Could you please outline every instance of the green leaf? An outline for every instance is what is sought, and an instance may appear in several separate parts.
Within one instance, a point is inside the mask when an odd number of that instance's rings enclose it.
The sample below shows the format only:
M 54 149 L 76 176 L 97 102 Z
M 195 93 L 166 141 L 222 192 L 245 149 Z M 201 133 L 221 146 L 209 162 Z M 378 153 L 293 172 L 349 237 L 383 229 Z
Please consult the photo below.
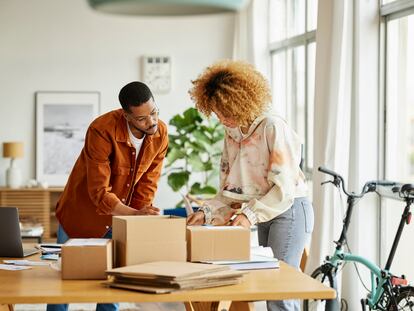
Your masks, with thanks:
M 184 118 L 180 115 L 175 115 L 169 122 L 170 125 L 174 126 L 178 129 L 186 125 Z
M 176 192 L 178 191 L 188 182 L 190 173 L 188 171 L 184 171 L 182 172 L 177 172 L 171 173 L 168 177 L 168 183 L 171 188 Z
M 188 147 L 190 147 L 195 151 L 200 152 L 198 153 L 203 153 L 207 152 L 207 151 L 203 144 L 200 143 L 196 141 L 192 142 L 191 141 L 188 145 Z
M 204 163 L 203 171 L 208 171 L 213 170 L 213 163 L 210 162 L 212 161 Z
M 191 165 L 192 171 L 197 172 L 203 172 L 205 167 L 205 165 L 200 158 L 198 154 L 199 153 L 192 153 L 188 159 L 188 163 Z
M 196 130 L 194 130 L 192 134 L 198 140 L 204 142 L 208 144 L 211 144 L 211 140 L 210 139 L 205 133 L 198 129 Z
M 174 148 L 170 150 L 167 155 L 167 159 L 168 165 L 170 165 L 176 161 L 176 160 L 184 158 L 186 154 L 181 150 L 176 148 Z
M 207 185 L 208 186 L 201 187 L 200 183 L 195 183 L 191 186 L 190 193 L 193 194 L 216 194 L 217 192 L 215 188 L 211 186 Z
M 183 116 L 184 114 L 184 119 L 188 122 L 187 124 L 199 122 L 202 122 L 203 120 L 200 114 L 197 110 L 197 109 L 191 107 L 184 111 Z

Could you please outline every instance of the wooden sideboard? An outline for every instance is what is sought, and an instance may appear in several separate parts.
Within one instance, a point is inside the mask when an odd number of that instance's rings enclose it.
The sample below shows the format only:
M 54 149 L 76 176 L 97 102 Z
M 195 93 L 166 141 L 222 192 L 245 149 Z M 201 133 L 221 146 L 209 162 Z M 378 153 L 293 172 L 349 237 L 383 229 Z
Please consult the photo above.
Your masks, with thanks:
M 49 188 L 45 189 L 41 188 L 25 188 L 13 189 L 0 187 L 0 207 L 3 206 L 17 207 L 19 210 L 19 214 L 21 218 L 26 217 L 30 218 L 42 224 L 44 228 L 43 238 L 52 238 L 56 237 L 57 225 L 57 221 L 55 215 L 55 209 L 56 203 L 64 188 Z

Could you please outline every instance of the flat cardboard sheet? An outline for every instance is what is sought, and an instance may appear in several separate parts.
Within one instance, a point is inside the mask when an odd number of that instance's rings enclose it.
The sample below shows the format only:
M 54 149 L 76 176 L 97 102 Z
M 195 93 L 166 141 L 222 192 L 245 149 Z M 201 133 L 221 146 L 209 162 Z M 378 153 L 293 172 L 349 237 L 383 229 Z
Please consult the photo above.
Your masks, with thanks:
M 139 277 L 158 278 L 172 279 L 177 280 L 217 272 L 230 270 L 230 268 L 226 266 L 207 264 L 185 262 L 163 261 L 159 261 L 157 262 L 151 262 L 107 270 L 107 274 L 112 275 L 126 275 Z

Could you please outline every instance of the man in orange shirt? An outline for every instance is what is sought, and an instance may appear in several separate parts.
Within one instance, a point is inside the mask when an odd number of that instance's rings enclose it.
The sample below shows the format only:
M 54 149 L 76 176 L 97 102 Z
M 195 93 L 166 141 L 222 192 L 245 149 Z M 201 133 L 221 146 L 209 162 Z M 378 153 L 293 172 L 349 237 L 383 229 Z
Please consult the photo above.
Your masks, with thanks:
M 160 211 L 152 203 L 162 168 L 162 163 L 168 148 L 167 125 L 157 118 L 159 112 L 150 89 L 142 82 L 131 82 L 122 88 L 119 94 L 119 99 L 122 109 L 111 111 L 97 118 L 90 124 L 85 139 L 85 144 L 73 168 L 63 193 L 56 206 L 56 215 L 60 223 L 58 231 L 58 243 L 63 243 L 69 238 L 112 238 L 111 226 L 113 215 L 157 215 Z M 117 304 L 98 304 L 97 310 L 117 310 Z M 69 305 L 48 305 L 47 310 L 67 310 Z

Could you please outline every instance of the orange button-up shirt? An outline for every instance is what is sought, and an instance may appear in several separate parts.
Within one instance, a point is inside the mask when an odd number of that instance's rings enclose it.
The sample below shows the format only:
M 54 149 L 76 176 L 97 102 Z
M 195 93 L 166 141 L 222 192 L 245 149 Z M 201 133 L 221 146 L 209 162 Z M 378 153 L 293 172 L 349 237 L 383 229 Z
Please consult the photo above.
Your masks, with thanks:
M 135 154 L 136 150 L 130 142 L 126 120 L 123 115 L 122 108 L 107 113 L 94 120 L 89 127 L 86 135 L 84 147 L 72 170 L 63 193 L 56 206 L 56 215 L 65 232 L 72 238 L 103 237 L 112 223 L 111 211 L 119 201 L 133 208 L 138 209 L 152 204 L 162 167 L 162 163 L 168 148 L 167 126 L 160 119 L 158 123 L 158 131 L 153 135 L 146 135 L 137 160 Z

